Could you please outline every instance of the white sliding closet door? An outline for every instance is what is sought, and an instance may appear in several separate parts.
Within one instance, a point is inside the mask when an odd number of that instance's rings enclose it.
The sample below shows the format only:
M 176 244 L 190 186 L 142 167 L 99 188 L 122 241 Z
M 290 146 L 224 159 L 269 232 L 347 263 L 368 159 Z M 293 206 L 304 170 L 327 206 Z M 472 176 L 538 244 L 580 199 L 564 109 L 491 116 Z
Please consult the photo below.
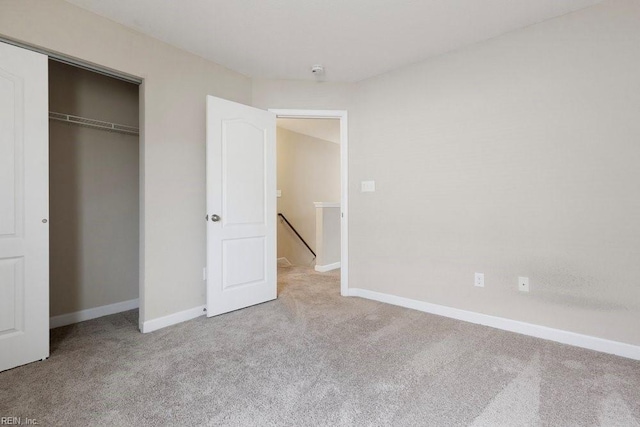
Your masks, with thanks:
M 0 42 L 0 371 L 49 357 L 49 302 L 48 159 L 48 60 L 47 56 Z

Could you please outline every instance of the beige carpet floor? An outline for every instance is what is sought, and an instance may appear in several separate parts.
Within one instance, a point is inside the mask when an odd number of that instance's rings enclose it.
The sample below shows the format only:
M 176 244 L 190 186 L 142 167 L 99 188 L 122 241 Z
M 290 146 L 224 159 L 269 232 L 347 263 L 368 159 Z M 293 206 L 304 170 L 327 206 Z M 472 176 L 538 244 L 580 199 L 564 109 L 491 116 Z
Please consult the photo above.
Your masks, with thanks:
M 175 425 L 285 426 L 325 425 L 384 426 L 580 426 L 585 425 L 640 426 L 640 362 L 625 359 L 357 298 L 340 298 L 337 273 L 316 273 L 304 267 L 280 268 L 278 300 L 213 318 L 200 318 L 148 334 L 137 332 L 137 311 L 128 312 L 52 330 L 50 359 L 0 373 L 0 415 L 36 418 L 40 425 L 64 426 Z

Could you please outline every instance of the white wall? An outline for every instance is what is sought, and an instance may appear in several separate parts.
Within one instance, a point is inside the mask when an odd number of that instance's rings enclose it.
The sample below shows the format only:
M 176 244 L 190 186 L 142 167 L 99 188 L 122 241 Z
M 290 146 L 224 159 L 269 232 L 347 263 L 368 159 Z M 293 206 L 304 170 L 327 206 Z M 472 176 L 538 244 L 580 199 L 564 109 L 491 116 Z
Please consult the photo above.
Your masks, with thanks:
M 144 36 L 58 0 L 6 0 L 0 3 L 0 34 L 146 78 L 142 91 L 145 107 L 141 113 L 143 132 L 143 185 L 142 192 L 144 308 L 143 319 L 151 319 L 203 304 L 205 291 L 200 272 L 205 260 L 204 197 L 204 95 L 211 94 L 265 108 L 313 108 L 348 109 L 350 116 L 350 285 L 640 345 L 640 329 L 634 326 L 640 317 L 639 198 L 640 79 L 640 3 L 634 0 L 614 0 L 354 85 L 260 80 L 251 81 L 243 76 Z M 532 293 L 519 294 L 514 283 L 518 274 L 530 276 Z M 358 193 L 359 180 L 376 179 L 377 193 Z M 474 271 L 486 274 L 486 288 L 478 289 L 471 286 Z
M 138 33 L 60 0 L 3 0 L 0 4 L 0 35 L 144 78 L 141 94 L 144 106 L 139 113 L 142 131 L 141 172 L 143 181 L 141 192 L 142 262 L 140 266 L 145 306 L 141 307 L 141 322 L 203 305 L 205 301 L 205 285 L 202 279 L 202 269 L 205 264 L 205 96 L 209 94 L 248 104 L 251 100 L 251 81 L 242 75 Z
M 331 265 L 341 262 L 341 207 L 328 207 L 323 205 L 316 207 L 316 267 L 323 269 Z
M 278 201 L 278 211 L 286 217 L 309 245 L 316 253 L 316 210 L 313 202 L 340 202 L 340 145 L 278 127 L 277 132 L 277 188 L 282 191 Z M 294 264 L 309 265 L 313 260 L 313 256 L 285 224 L 278 224 L 278 257 L 285 257 Z M 335 126 L 340 127 L 339 121 L 335 120 Z
M 139 199 L 139 136 L 125 134 L 68 124 L 52 120 L 49 124 L 50 192 L 50 315 L 55 316 L 135 299 L 138 297 Z M 49 62 L 49 109 L 53 111 L 138 127 L 138 86 L 53 61 Z
M 255 107 L 266 109 L 321 109 L 348 110 L 353 104 L 356 85 L 352 83 L 313 82 L 307 81 L 284 80 L 252 79 L 252 102 Z
M 640 1 L 615 0 L 518 31 L 397 71 L 364 81 L 343 92 L 354 95 L 343 99 L 335 85 L 254 81 L 254 105 L 272 108 L 348 108 L 350 122 L 349 166 L 350 170 L 350 287 L 366 289 L 640 345 L 640 328 L 635 327 L 640 317 L 640 221 L 640 119 Z M 532 290 L 528 295 L 517 290 L 517 276 L 529 276 Z M 376 193 L 359 193 L 360 180 L 376 179 Z M 473 272 L 485 272 L 486 288 L 473 288 Z

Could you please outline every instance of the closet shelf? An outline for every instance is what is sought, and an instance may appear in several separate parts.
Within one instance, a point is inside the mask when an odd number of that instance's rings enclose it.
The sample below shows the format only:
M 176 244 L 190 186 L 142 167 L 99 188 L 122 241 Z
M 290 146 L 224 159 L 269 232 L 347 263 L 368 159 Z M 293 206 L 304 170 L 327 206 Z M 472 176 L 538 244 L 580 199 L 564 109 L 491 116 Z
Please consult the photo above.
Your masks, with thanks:
M 120 124 L 113 123 L 92 119 L 72 115 L 53 112 L 49 112 L 49 119 L 55 120 L 78 125 L 99 129 L 122 133 L 132 135 L 139 135 L 139 128 Z

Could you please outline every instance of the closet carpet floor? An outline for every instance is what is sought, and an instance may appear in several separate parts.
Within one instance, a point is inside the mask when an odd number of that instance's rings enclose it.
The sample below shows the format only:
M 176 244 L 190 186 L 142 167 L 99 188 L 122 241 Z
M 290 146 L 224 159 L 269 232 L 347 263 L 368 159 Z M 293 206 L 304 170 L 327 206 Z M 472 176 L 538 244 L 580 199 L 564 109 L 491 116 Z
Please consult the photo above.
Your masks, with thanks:
M 279 268 L 279 299 L 210 319 L 203 317 L 147 334 L 138 333 L 136 310 L 52 330 L 50 359 L 0 373 L 0 415 L 36 419 L 40 426 L 201 425 L 230 426 L 419 426 L 468 426 L 581 425 L 640 426 L 640 362 L 612 356 L 358 298 L 340 297 L 338 272 L 317 273 L 306 267 Z

